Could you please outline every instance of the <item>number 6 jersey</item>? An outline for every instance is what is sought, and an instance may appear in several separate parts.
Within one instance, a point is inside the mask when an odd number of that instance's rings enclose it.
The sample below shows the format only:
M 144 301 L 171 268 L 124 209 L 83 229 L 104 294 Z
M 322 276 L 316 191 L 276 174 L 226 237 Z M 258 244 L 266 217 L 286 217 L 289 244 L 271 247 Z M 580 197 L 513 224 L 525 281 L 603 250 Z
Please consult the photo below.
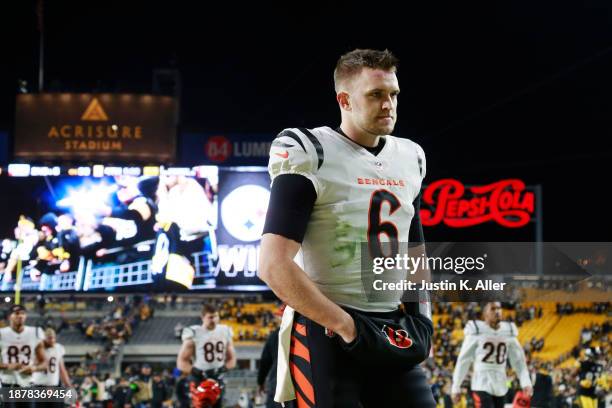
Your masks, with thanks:
M 515 324 L 511 322 L 500 322 L 497 331 L 483 321 L 473 320 L 467 323 L 464 329 L 464 339 L 454 370 L 451 393 L 455 394 L 460 393 L 462 383 L 472 363 L 474 364 L 471 380 L 471 391 L 483 391 L 495 396 L 503 396 L 508 392 L 506 372 L 508 360 L 519 378 L 521 388 L 532 385 L 525 360 L 524 352 L 517 338 L 518 330 Z
M 53 347 L 45 347 L 45 353 L 48 363 L 48 367 L 46 371 L 33 373 L 33 381 L 35 385 L 48 386 L 60 386 L 60 364 L 62 361 L 65 354 L 65 347 L 59 343 L 55 343 Z
M 395 242 L 399 246 L 392 251 L 401 254 L 406 252 L 411 223 L 415 213 L 413 203 L 419 194 L 426 169 L 424 152 L 419 145 L 409 140 L 390 136 L 382 136 L 385 145 L 376 155 L 329 127 L 321 127 L 310 130 L 300 128 L 287 129 L 280 133 L 272 143 L 268 168 L 273 183 L 278 176 L 286 174 L 302 175 L 311 181 L 317 195 L 302 244 L 303 269 L 324 295 L 337 304 L 364 311 L 381 312 L 397 310 L 403 291 L 383 291 L 372 297 L 372 285 L 365 282 L 376 277 L 371 271 L 362 267 L 361 247 L 367 248 L 373 257 L 381 256 L 386 249 L 382 243 Z
M 20 363 L 27 366 L 35 364 L 35 350 L 38 344 L 42 341 L 44 334 L 40 327 L 24 326 L 23 332 L 17 333 L 9 326 L 4 328 L 0 329 L 0 355 L 3 363 L 9 364 L 14 363 Z M 22 375 L 12 370 L 2 370 L 0 373 L 0 378 L 3 384 L 16 384 L 22 386 L 28 386 L 32 381 L 32 375 Z
M 226 361 L 226 351 L 232 339 L 232 331 L 229 326 L 221 324 L 217 324 L 214 330 L 209 330 L 202 326 L 195 325 L 184 328 L 182 334 L 182 341 L 190 340 L 194 340 L 195 350 L 195 357 L 193 366 L 203 371 L 213 369 L 217 369 L 223 367 Z

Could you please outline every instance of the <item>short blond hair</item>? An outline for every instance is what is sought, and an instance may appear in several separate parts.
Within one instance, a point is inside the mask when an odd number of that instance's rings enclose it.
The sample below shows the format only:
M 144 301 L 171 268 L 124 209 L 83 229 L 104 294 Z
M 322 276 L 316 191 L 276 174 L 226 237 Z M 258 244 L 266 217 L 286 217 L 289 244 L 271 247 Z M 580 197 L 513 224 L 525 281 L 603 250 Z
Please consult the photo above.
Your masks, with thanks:
M 338 92 L 341 84 L 352 77 L 360 73 L 363 68 L 382 69 L 380 70 L 396 72 L 399 65 L 399 60 L 388 50 L 356 49 L 341 56 L 337 62 L 334 72 L 334 83 L 336 92 Z

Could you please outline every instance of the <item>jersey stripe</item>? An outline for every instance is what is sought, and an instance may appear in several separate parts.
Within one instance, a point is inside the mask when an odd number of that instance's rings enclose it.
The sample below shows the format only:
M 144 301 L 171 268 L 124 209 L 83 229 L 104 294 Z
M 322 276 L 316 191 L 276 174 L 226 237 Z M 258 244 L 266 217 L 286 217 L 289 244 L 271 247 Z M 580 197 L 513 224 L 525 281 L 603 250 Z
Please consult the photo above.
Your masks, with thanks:
M 304 151 L 305 152 L 306 152 L 306 148 L 305 148 L 304 144 L 297 134 L 293 132 L 288 130 L 283 131 L 277 135 L 277 138 L 283 136 L 288 137 L 297 141 Z
M 324 159 L 324 155 L 323 148 L 320 142 L 308 129 L 304 128 L 297 128 L 305 135 L 306 135 L 311 142 L 314 146 L 317 153 L 318 161 L 318 165 L 317 169 L 320 169 L 323 163 Z

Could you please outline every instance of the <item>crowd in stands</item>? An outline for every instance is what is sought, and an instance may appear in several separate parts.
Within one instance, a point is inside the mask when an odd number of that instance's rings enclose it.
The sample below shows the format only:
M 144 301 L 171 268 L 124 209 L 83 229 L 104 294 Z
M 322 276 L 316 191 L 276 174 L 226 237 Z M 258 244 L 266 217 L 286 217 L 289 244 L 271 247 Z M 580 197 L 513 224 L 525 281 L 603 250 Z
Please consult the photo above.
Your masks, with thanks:
M 77 321 L 76 326 L 87 339 L 103 343 L 105 351 L 112 357 L 118 353 L 122 345 L 129 341 L 134 329 L 138 327 L 139 323 L 150 319 L 153 315 L 153 309 L 147 300 L 139 296 L 135 297 L 127 296 L 120 302 L 104 317 L 83 321 Z
M 602 314 L 606 312 L 609 307 L 609 302 L 596 302 L 592 303 L 587 306 L 576 307 L 573 303 L 569 302 L 564 303 L 556 303 L 556 313 L 559 315 L 570 315 L 576 313 L 589 313 Z
M 516 304 L 514 308 L 515 312 L 515 316 L 514 320 L 517 326 L 520 327 L 524 321 L 532 320 L 536 318 L 541 318 L 543 314 L 543 310 L 541 306 L 536 307 L 534 304 L 524 309 L 520 304 Z
M 69 366 L 68 369 L 74 381 L 74 385 L 78 394 L 80 403 L 86 408 L 106 408 L 110 406 L 124 408 L 130 408 L 146 404 L 152 408 L 156 408 L 178 406 L 178 401 L 188 399 L 188 384 L 185 389 L 184 376 L 177 372 L 172 373 L 167 369 L 161 369 L 154 371 L 149 364 L 135 365 L 129 365 L 125 367 L 119 376 L 113 376 L 107 372 L 98 370 L 98 366 L 92 366 L 81 363 L 75 366 Z M 183 387 L 177 390 L 177 386 Z
M 265 341 L 269 333 L 277 327 L 279 323 L 275 320 L 273 309 L 262 307 L 256 307 L 260 301 L 255 297 L 245 298 L 212 299 L 206 302 L 214 304 L 218 308 L 221 322 L 232 325 L 235 324 L 238 328 L 234 333 L 234 341 L 254 341 L 261 342 Z M 180 338 L 184 324 L 178 321 L 174 328 L 174 333 L 176 338 Z M 177 307 L 176 301 L 173 303 L 165 304 L 168 308 Z M 276 304 L 273 307 L 275 311 L 279 306 Z

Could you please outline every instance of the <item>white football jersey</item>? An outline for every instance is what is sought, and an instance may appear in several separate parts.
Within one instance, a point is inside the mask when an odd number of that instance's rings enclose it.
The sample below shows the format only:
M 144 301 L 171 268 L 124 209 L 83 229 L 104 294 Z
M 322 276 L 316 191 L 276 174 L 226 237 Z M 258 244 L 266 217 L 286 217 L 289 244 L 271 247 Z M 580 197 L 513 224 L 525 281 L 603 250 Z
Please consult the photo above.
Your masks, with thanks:
M 232 331 L 229 326 L 221 324 L 217 324 L 214 330 L 209 330 L 202 326 L 196 325 L 184 328 L 182 334 L 182 340 L 185 341 L 190 339 L 194 341 L 195 345 L 195 358 L 193 366 L 201 370 L 217 369 L 223 367 L 226 362 L 227 349 L 231 342 L 232 338 Z
M 495 396 L 503 396 L 508 392 L 506 370 L 508 361 L 517 374 L 521 387 L 531 386 L 531 381 L 525 359 L 524 352 L 517 338 L 518 330 L 515 324 L 511 322 L 500 322 L 498 329 L 494 329 L 482 320 L 472 320 L 467 323 L 464 329 L 464 340 L 456 364 L 454 372 L 451 393 L 460 393 L 461 384 L 473 362 L 474 367 L 471 379 L 471 390 L 476 391 L 483 391 Z
M 44 336 L 43 330 L 39 327 L 25 326 L 22 332 L 18 334 L 10 326 L 0 329 L 0 356 L 3 363 L 21 363 L 25 365 L 35 365 L 35 350 L 37 346 L 42 340 Z M 21 386 L 29 386 L 32 382 L 32 376 L 20 374 L 12 370 L 2 370 L 0 373 L 0 378 L 3 384 L 17 384 Z
M 372 282 L 376 277 L 372 272 L 362 268 L 361 247 L 364 242 L 374 257 L 382 256 L 378 250 L 372 253 L 371 248 L 381 248 L 380 243 L 392 240 L 402 243 L 396 253 L 406 254 L 410 226 L 415 212 L 413 202 L 420 192 L 421 184 L 426 172 L 425 153 L 419 145 L 409 140 L 390 136 L 383 136 L 386 144 L 376 156 L 358 144 L 327 126 L 313 129 L 287 129 L 280 133 L 272 144 L 268 168 L 273 183 L 280 174 L 298 174 L 308 178 L 314 186 L 317 196 L 302 246 L 304 270 L 321 291 L 335 303 L 363 311 L 383 312 L 396 310 L 403 292 L 387 290 L 374 293 Z M 396 271 L 393 280 L 388 274 L 384 277 L 386 282 L 398 281 L 406 277 L 404 272 Z
M 43 372 L 37 372 L 33 373 L 33 381 L 35 385 L 50 386 L 60 386 L 60 364 L 65 354 L 65 347 L 57 342 L 53 347 L 45 348 L 45 354 L 48 361 L 48 369 Z

